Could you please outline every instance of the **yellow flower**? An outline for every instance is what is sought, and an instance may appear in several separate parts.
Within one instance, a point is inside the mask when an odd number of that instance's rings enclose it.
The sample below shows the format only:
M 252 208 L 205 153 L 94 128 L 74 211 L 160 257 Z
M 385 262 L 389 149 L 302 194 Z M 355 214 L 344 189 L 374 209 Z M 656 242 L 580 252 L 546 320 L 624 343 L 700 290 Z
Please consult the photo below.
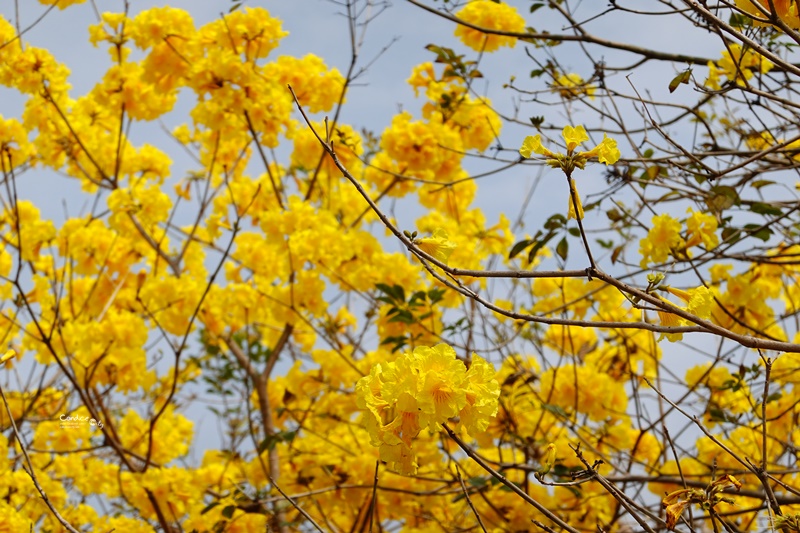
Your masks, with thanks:
M 580 75 L 573 73 L 559 75 L 555 78 L 551 86 L 553 92 L 558 93 L 561 97 L 569 100 L 578 98 L 585 95 L 594 100 L 594 94 L 596 90 L 595 86 L 590 84 L 586 84 Z
M 439 228 L 434 233 L 432 237 L 419 238 L 414 241 L 422 251 L 432 256 L 439 261 L 446 264 L 450 256 L 456 248 L 457 244 L 449 240 L 447 232 L 443 229 Z
M 646 269 L 649 263 L 663 263 L 673 251 L 681 249 L 685 246 L 684 240 L 680 235 L 681 226 L 679 221 L 675 219 L 668 214 L 664 214 L 653 217 L 652 222 L 653 226 L 649 231 L 647 237 L 640 240 L 640 251 L 642 258 L 640 265 Z
M 39 3 L 46 5 L 56 5 L 61 11 L 72 5 L 76 5 L 84 3 L 87 0 L 39 0 Z
M 514 7 L 489 0 L 475 0 L 464 6 L 456 15 L 459 19 L 479 27 L 505 32 L 520 33 L 525 31 L 525 20 L 519 15 Z M 495 51 L 502 46 L 514 47 L 518 38 L 501 35 L 490 35 L 460 24 L 456 29 L 454 34 L 465 44 L 474 50 L 490 52 Z
M 701 286 L 689 291 L 690 298 L 688 302 L 687 310 L 702 319 L 708 319 L 711 315 L 712 308 L 715 304 L 714 295 L 706 286 Z
M 11 349 L 8 349 L 2 357 L 0 357 L 0 365 L 4 364 L 5 363 L 16 356 L 17 355 L 15 350 Z
M 687 500 L 681 500 L 675 503 L 667 505 L 665 512 L 666 514 L 666 521 L 667 529 L 673 529 L 676 525 L 678 520 L 683 512 L 691 503 Z
M 679 316 L 669 312 L 658 309 L 656 312 L 662 325 L 668 327 L 679 327 L 684 325 L 684 320 Z M 684 334 L 680 333 L 663 333 L 661 337 L 666 337 L 671 342 L 682 340 Z M 658 298 L 668 303 L 672 303 L 661 297 Z
M 619 159 L 621 155 L 619 149 L 618 150 L 616 140 L 608 137 L 604 133 L 604 138 L 602 142 L 593 149 L 588 152 L 582 152 L 581 154 L 586 158 L 597 157 L 598 161 L 607 165 L 616 163 Z
M 561 168 L 567 172 L 571 172 L 575 167 L 583 169 L 587 160 L 593 158 L 607 165 L 616 163 L 621 155 L 617 147 L 616 141 L 604 135 L 603 141 L 591 150 L 575 152 L 577 146 L 590 139 L 583 125 L 573 126 L 568 125 L 563 128 L 562 133 L 567 149 L 567 154 L 554 153 L 542 145 L 540 135 L 528 136 L 524 139 L 523 144 L 519 151 L 523 158 L 530 158 L 533 153 L 544 155 L 550 159 L 546 162 L 555 168 Z
M 620 157 L 616 141 L 604 135 L 604 140 L 590 151 L 576 151 L 577 147 L 590 139 L 583 125 L 574 126 L 566 125 L 561 132 L 566 144 L 567 154 L 554 153 L 542 145 L 540 134 L 525 137 L 519 152 L 522 157 L 526 159 L 535 154 L 543 155 L 548 158 L 545 162 L 553 168 L 560 168 L 570 179 L 571 194 L 569 199 L 568 218 L 576 218 L 583 219 L 584 211 L 575 184 L 571 179 L 571 175 L 575 168 L 584 169 L 587 160 L 594 158 L 607 165 L 616 163 Z M 571 201 L 573 192 L 577 202 Z
M 759 7 L 751 0 L 736 0 L 736 6 L 754 17 L 760 19 L 764 19 L 769 18 L 770 8 L 770 3 L 774 6 L 775 10 L 774 14 L 788 26 L 795 29 L 800 28 L 800 18 L 796 1 L 792 0 L 758 0 Z M 755 20 L 752 22 L 757 26 L 765 26 L 769 24 Z
M 702 243 L 704 247 L 708 250 L 715 248 L 719 242 L 716 232 L 718 225 L 716 217 L 710 214 L 694 211 L 690 208 L 686 211 L 691 214 L 686 220 L 687 230 L 687 237 L 686 248 Z
M 589 138 L 584 127 L 580 125 L 573 127 L 567 124 L 562 131 L 562 135 L 566 142 L 568 154 L 574 151 L 576 147 L 584 142 L 589 140 Z
M 531 155 L 535 153 L 541 155 L 547 156 L 545 157 L 554 158 L 558 156 L 544 147 L 541 141 L 541 137 L 538 133 L 536 136 L 526 136 L 519 151 L 522 156 L 527 159 L 531 157 Z
M 498 409 L 498 400 L 500 393 L 500 388 L 494 367 L 488 362 L 473 352 L 470 367 L 466 374 L 466 404 L 459 413 L 459 424 L 465 428 L 470 435 L 475 435 L 486 430 L 492 417 L 496 416 Z
M 754 76 L 753 68 L 763 75 L 773 69 L 774 64 L 756 52 L 748 48 L 743 50 L 742 46 L 734 43 L 721 53 L 722 58 L 715 63 L 709 61 L 709 78 L 704 82 L 706 86 L 714 90 L 721 90 L 720 76 L 724 75 L 728 80 L 735 80 L 738 85 L 744 86 L 748 80 Z

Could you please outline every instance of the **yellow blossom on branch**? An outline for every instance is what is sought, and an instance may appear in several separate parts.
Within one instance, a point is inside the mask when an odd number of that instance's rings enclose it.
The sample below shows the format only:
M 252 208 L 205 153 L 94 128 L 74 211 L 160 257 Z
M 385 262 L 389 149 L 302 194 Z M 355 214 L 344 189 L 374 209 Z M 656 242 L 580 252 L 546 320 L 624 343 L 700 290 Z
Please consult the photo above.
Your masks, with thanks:
M 596 86 L 585 82 L 581 76 L 575 73 L 569 73 L 556 76 L 551 85 L 551 91 L 558 94 L 563 98 L 569 100 L 575 99 L 587 95 L 590 99 L 594 99 L 594 94 L 596 90 Z
M 647 268 L 648 263 L 661 263 L 667 260 L 670 254 L 679 249 L 685 248 L 685 243 L 680 234 L 681 227 L 680 222 L 672 217 L 668 214 L 664 214 L 653 217 L 652 222 L 653 226 L 649 231 L 647 237 L 640 240 L 640 252 L 642 256 L 641 264 L 642 268 Z
M 756 0 L 736 0 L 737 7 L 747 13 L 755 19 L 768 19 L 773 14 L 788 26 L 795 29 L 800 28 L 800 15 L 796 1 L 792 0 Z M 766 26 L 768 23 L 757 20 L 753 20 L 754 26 Z M 774 6 L 774 14 L 771 10 L 770 6 Z
M 524 140 L 519 152 L 523 158 L 528 159 L 534 154 L 546 156 L 546 163 L 553 168 L 560 168 L 569 179 L 571 192 L 569 202 L 568 218 L 582 218 L 584 213 L 578 192 L 572 179 L 572 173 L 576 168 L 583 169 L 589 159 L 595 159 L 607 165 L 616 163 L 621 155 L 616 141 L 604 134 L 603 141 L 589 151 L 575 151 L 579 146 L 590 139 L 583 125 L 574 126 L 567 125 L 563 128 L 562 133 L 567 149 L 566 153 L 556 153 L 543 146 L 540 135 L 527 136 Z
M 473 25 L 488 29 L 506 32 L 519 33 L 525 31 L 525 20 L 519 15 L 514 7 L 501 3 L 488 0 L 476 0 L 469 3 L 456 13 L 457 17 Z M 518 38 L 501 35 L 490 35 L 466 26 L 460 25 L 455 29 L 455 35 L 465 44 L 474 50 L 479 51 L 494 52 L 502 46 L 514 47 Z
M 434 232 L 432 237 L 419 238 L 414 241 L 421 250 L 443 263 L 446 264 L 450 256 L 457 247 L 456 243 L 448 239 L 448 234 L 444 229 L 440 228 Z
M 566 125 L 562 131 L 562 135 L 565 141 L 567 149 L 566 154 L 553 152 L 542 145 L 541 138 L 539 134 L 525 138 L 519 152 L 523 158 L 528 159 L 534 154 L 543 155 L 548 158 L 547 164 L 555 168 L 562 168 L 566 173 L 570 173 L 576 168 L 583 169 L 589 159 L 595 158 L 600 162 L 608 165 L 616 163 L 621 155 L 616 141 L 604 134 L 604 140 L 589 151 L 575 151 L 579 145 L 589 140 L 588 134 L 582 125 L 574 126 Z
M 426 426 L 432 431 L 437 431 L 442 424 L 454 417 L 459 417 L 459 423 L 471 434 L 483 431 L 488 427 L 489 419 L 497 414 L 499 390 L 493 367 L 474 353 L 470 370 L 456 356 L 455 350 L 444 343 L 431 347 L 418 347 L 411 353 L 405 352 L 393 362 L 379 364 L 373 367 L 369 375 L 362 378 L 356 384 L 357 406 L 364 411 L 364 424 L 370 435 L 373 446 L 379 447 L 381 459 L 389 463 L 389 467 L 403 474 L 414 474 L 417 468 L 416 457 L 413 448 L 415 436 Z
M 706 87 L 715 90 L 721 90 L 720 76 L 724 76 L 729 80 L 734 80 L 740 86 L 746 86 L 746 81 L 754 77 L 754 71 L 764 75 L 773 68 L 774 64 L 757 52 L 734 43 L 729 45 L 728 49 L 721 51 L 722 58 L 716 62 L 708 61 L 709 75 L 705 83 Z
M 686 248 L 702 244 L 708 251 L 714 248 L 720 243 L 716 233 L 718 226 L 717 218 L 712 215 L 700 212 L 696 212 L 690 208 L 686 211 L 691 214 L 686 220 L 687 228 Z

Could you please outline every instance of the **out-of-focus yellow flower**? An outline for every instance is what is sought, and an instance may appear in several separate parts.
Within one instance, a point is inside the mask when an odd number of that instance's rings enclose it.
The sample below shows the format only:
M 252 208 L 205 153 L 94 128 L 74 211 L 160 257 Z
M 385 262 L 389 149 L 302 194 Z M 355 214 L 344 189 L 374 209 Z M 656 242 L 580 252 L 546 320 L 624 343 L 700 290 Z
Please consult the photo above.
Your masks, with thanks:
M 648 264 L 653 263 L 661 263 L 667 260 L 670 254 L 674 251 L 685 248 L 685 243 L 680 234 L 681 226 L 680 222 L 672 217 L 668 214 L 664 214 L 653 217 L 652 222 L 653 226 L 649 231 L 647 237 L 640 240 L 640 252 L 642 256 L 641 264 L 642 268 L 647 268 Z
M 580 98 L 582 96 L 587 96 L 593 100 L 596 89 L 596 86 L 585 82 L 581 76 L 575 73 L 569 73 L 567 74 L 561 74 L 554 79 L 551 88 L 552 92 L 559 94 L 563 98 L 569 100 Z
M 721 52 L 722 58 L 716 62 L 708 62 L 709 75 L 705 82 L 706 87 L 715 90 L 721 90 L 720 76 L 724 76 L 729 80 L 735 80 L 738 85 L 745 86 L 747 81 L 754 76 L 754 70 L 762 74 L 769 72 L 774 67 L 773 63 L 756 52 L 748 48 L 743 50 L 741 44 L 729 44 L 729 48 Z
M 764 19 L 769 18 L 770 8 L 770 1 L 775 9 L 775 15 L 788 26 L 795 29 L 800 28 L 800 17 L 796 1 L 792 0 L 757 0 L 760 6 L 756 5 L 752 0 L 736 0 L 736 5 L 741 9 L 757 19 Z M 753 24 L 757 26 L 767 26 L 767 23 L 754 20 Z
M 39 0 L 39 3 L 45 5 L 55 5 L 61 10 L 63 10 L 70 6 L 74 5 L 83 4 L 87 0 Z
M 457 17 L 473 25 L 488 29 L 507 32 L 520 33 L 525 30 L 525 21 L 515 8 L 506 4 L 494 2 L 490 0 L 476 0 L 469 3 L 456 13 Z M 501 35 L 491 35 L 459 24 L 455 31 L 455 35 L 465 44 L 474 50 L 479 51 L 494 52 L 502 46 L 514 47 L 518 38 Z
M 439 227 L 434 233 L 432 237 L 419 238 L 414 241 L 421 250 L 443 263 L 446 264 L 450 256 L 457 247 L 456 243 L 449 240 L 447 231 Z
M 696 212 L 692 209 L 688 207 L 687 212 L 691 214 L 687 219 L 686 223 L 687 227 L 687 239 L 686 246 L 687 248 L 698 245 L 702 243 L 705 248 L 709 250 L 714 248 L 718 245 L 719 241 L 716 231 L 718 227 L 717 219 L 713 215 L 700 212 Z
M 657 314 L 662 325 L 668 327 L 679 327 L 684 325 L 685 323 L 684 319 L 670 312 L 657 309 Z M 677 333 L 666 333 L 662 334 L 662 337 L 666 337 L 672 343 L 683 339 L 683 334 L 679 332 Z M 664 298 L 659 296 L 659 299 L 668 303 L 672 303 Z
M 690 298 L 688 302 L 687 310 L 702 319 L 708 319 L 711 315 L 712 309 L 715 304 L 714 296 L 710 289 L 704 286 L 701 286 L 689 291 Z
M 0 365 L 4 364 L 8 361 L 13 358 L 17 355 L 15 350 L 11 349 L 9 349 L 0 358 Z

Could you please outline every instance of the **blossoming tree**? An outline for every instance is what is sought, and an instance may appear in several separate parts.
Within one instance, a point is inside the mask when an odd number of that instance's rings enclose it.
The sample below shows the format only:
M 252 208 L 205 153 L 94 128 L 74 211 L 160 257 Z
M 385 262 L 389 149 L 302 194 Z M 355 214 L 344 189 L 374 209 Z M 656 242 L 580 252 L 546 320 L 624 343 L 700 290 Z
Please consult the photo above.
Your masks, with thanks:
M 798 147 L 796 79 L 800 21 L 796 2 L 785 0 L 611 3 L 406 0 L 401 9 L 451 22 L 455 36 L 435 35 L 407 80 L 423 104 L 397 114 L 379 135 L 339 120 L 359 68 L 359 30 L 370 23 L 372 0 L 338 2 L 350 26 L 353 64 L 345 76 L 313 54 L 298 58 L 279 53 L 284 25 L 265 9 L 234 3 L 229 13 L 199 26 L 187 11 L 171 7 L 102 13 L 89 28 L 89 41 L 110 53 L 106 72 L 86 94 L 73 94 L 68 66 L 26 41 L 18 20 L 0 17 L 0 85 L 23 96 L 18 115 L 0 118 L 2 331 L 0 529 L 11 531 L 648 531 L 800 531 L 798 456 L 800 401 Z M 80 183 L 79 214 L 57 220 L 17 193 L 30 173 Z M 618 25 L 653 21 L 702 34 L 709 47 L 690 53 L 619 39 Z M 513 175 L 528 186 L 528 197 L 508 198 L 508 211 L 490 222 L 479 205 L 493 190 L 478 186 L 471 156 L 483 158 L 494 181 Z M 166 147 L 134 142 L 135 131 L 166 118 L 181 98 L 193 104 Z M 512 51 L 519 71 L 491 101 L 478 87 L 494 53 Z M 220 426 L 220 446 L 207 446 L 190 413 L 201 400 Z M 183 178 L 172 173 L 170 149 L 189 153 L 194 166 Z M 541 177 L 550 181 L 537 217 L 524 212 Z M 52 18 L 80 0 L 40 0 Z M 391 206 L 396 200 L 423 211 L 415 220 Z M 658 65 L 646 84 L 629 74 Z

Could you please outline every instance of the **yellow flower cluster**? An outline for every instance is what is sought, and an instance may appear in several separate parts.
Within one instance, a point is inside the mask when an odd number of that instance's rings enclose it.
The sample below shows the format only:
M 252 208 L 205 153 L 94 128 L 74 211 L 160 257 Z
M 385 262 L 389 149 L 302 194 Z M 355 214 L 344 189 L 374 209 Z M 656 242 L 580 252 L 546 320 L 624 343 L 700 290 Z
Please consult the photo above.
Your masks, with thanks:
M 489 0 L 473 0 L 456 13 L 456 16 L 466 22 L 484 29 L 513 33 L 522 33 L 525 29 L 525 20 L 518 13 L 515 8 L 506 4 Z M 477 51 L 493 52 L 503 46 L 514 47 L 517 41 L 516 37 L 483 33 L 479 30 L 460 25 L 455 29 L 455 34 L 464 44 Z
M 685 247 L 685 242 L 680 234 L 681 230 L 681 225 L 679 221 L 665 213 L 660 215 L 654 216 L 652 220 L 652 228 L 648 231 L 648 235 L 640 241 L 640 253 L 642 256 L 641 264 L 642 268 L 647 268 L 648 263 L 664 263 L 672 253 Z
M 640 240 L 640 253 L 642 257 L 640 264 L 643 269 L 654 263 L 664 263 L 671 255 L 675 257 L 691 256 L 690 248 L 702 245 L 705 250 L 711 250 L 719 244 L 719 239 L 716 233 L 718 229 L 717 218 L 710 214 L 695 211 L 691 208 L 687 208 L 689 215 L 686 220 L 686 230 L 685 237 L 681 234 L 682 227 L 680 221 L 665 213 L 653 217 L 652 226 L 646 237 Z
M 774 15 L 789 27 L 795 29 L 800 28 L 800 13 L 798 13 L 798 6 L 796 1 L 792 0 L 756 0 L 757 3 L 752 0 L 736 0 L 737 7 L 750 15 L 755 19 L 753 22 L 755 26 L 765 26 L 770 24 L 761 20 L 770 18 L 772 13 L 771 6 L 774 6 Z
M 787 278 L 790 282 L 788 286 L 784 276 L 788 273 L 778 265 L 763 264 L 755 266 L 744 272 L 734 275 L 721 268 L 712 271 L 712 280 L 719 284 L 725 283 L 725 290 L 719 289 L 717 296 L 721 308 L 713 311 L 712 318 L 715 322 L 726 328 L 736 332 L 744 333 L 755 329 L 777 339 L 786 339 L 786 334 L 775 317 L 775 311 L 770 302 L 781 297 L 792 305 L 797 305 L 793 299 L 799 293 L 792 275 Z
M 563 73 L 555 77 L 551 85 L 552 92 L 556 93 L 563 98 L 567 100 L 576 99 L 587 95 L 590 99 L 594 99 L 594 95 L 596 91 L 596 86 L 585 82 L 581 76 L 575 73 Z
M 465 149 L 483 151 L 500 135 L 502 124 L 500 118 L 491 106 L 491 101 L 487 98 L 476 98 L 470 95 L 464 79 L 443 68 L 441 76 L 437 76 L 432 62 L 426 62 L 414 67 L 411 77 L 407 81 L 414 89 L 416 96 L 423 87 L 428 101 L 423 105 L 422 114 L 425 119 L 448 124 L 458 133 Z
M 458 425 L 473 435 L 485 430 L 498 408 L 499 385 L 494 378 L 495 371 L 492 365 L 473 353 L 469 370 L 457 357 L 455 350 L 446 344 L 440 344 L 433 347 L 418 347 L 411 353 L 404 353 L 392 362 L 379 364 L 373 367 L 369 375 L 360 379 L 356 386 L 358 407 L 364 411 L 364 422 L 374 446 L 379 447 L 381 459 L 389 463 L 390 467 L 404 474 L 414 474 L 418 467 L 413 445 L 414 439 L 425 426 L 432 432 L 439 432 L 440 426 L 452 418 L 459 417 Z
M 583 218 L 583 208 L 576 187 L 572 178 L 572 174 L 576 168 L 583 170 L 588 160 L 596 158 L 600 162 L 609 165 L 616 163 L 621 155 L 616 141 L 605 134 L 602 142 L 589 151 L 575 151 L 578 146 L 589 140 L 588 134 L 582 124 L 574 127 L 568 125 L 563 128 L 562 135 L 566 144 L 566 153 L 560 153 L 554 152 L 543 146 L 540 134 L 526 137 L 519 151 L 520 155 L 525 159 L 531 158 L 533 154 L 545 155 L 547 164 L 554 168 L 560 168 L 568 178 L 570 185 L 570 195 L 568 207 L 569 218 Z
M 727 367 L 719 365 L 713 366 L 709 363 L 692 367 L 685 374 L 686 383 L 693 388 L 703 384 L 708 390 L 708 406 L 706 410 L 706 423 L 712 425 L 720 421 L 727 415 L 738 415 L 749 412 L 757 402 L 750 393 L 750 388 L 741 376 L 732 375 Z
M 748 80 L 752 79 L 756 72 L 760 74 L 765 74 L 773 68 L 774 64 L 755 51 L 745 48 L 733 42 L 728 49 L 722 51 L 722 58 L 716 62 L 708 62 L 709 75 L 705 82 L 705 86 L 717 91 L 722 88 L 720 81 L 722 75 L 729 80 L 735 81 L 737 85 L 745 86 Z

